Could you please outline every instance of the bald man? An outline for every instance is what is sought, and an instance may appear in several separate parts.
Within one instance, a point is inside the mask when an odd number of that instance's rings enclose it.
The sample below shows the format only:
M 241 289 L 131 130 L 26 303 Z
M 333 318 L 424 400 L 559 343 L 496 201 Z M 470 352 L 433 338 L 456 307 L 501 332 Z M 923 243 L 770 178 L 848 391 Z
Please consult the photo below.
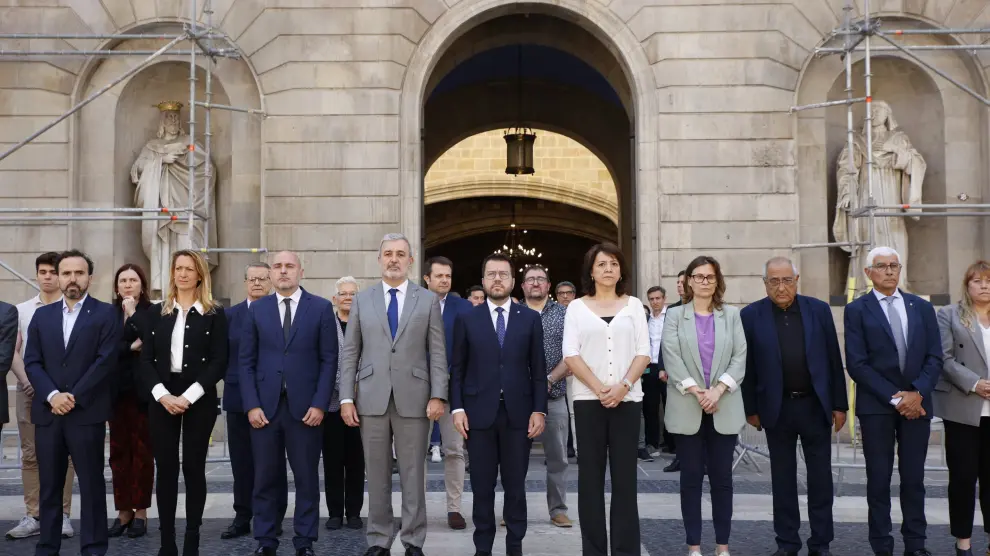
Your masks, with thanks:
M 277 293 L 255 301 L 248 309 L 240 346 L 241 394 L 251 428 L 251 442 L 256 471 L 253 497 L 254 533 L 259 545 L 253 554 L 275 556 L 278 545 L 276 531 L 279 512 L 276 501 L 285 495 L 277 491 L 287 487 L 277 478 L 285 476 L 286 455 L 293 472 L 296 489 L 293 544 L 297 556 L 314 556 L 312 545 L 317 540 L 320 502 L 318 468 L 322 439 L 320 425 L 331 398 L 338 366 L 338 342 L 335 316 L 332 305 L 327 299 L 308 293 L 300 287 L 303 271 L 301 260 L 294 252 L 279 252 L 271 261 L 271 281 Z

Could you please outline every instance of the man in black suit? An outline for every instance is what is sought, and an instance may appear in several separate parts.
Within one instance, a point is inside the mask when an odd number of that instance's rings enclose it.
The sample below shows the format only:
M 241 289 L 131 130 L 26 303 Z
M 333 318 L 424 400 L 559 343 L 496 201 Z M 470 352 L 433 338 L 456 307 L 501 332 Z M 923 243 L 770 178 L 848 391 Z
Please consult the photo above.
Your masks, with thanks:
M 494 506 L 496 481 L 500 472 L 504 495 L 503 517 L 507 527 L 506 556 L 521 556 L 527 521 L 525 482 L 532 440 L 543 432 L 548 404 L 547 378 L 542 320 L 539 313 L 509 300 L 514 275 L 511 263 L 504 255 L 487 256 L 483 265 L 483 281 L 488 299 L 486 303 L 459 315 L 455 322 L 451 369 L 450 402 L 456 430 L 466 439 L 472 465 L 470 471 L 473 494 L 474 542 L 477 556 L 490 556 L 496 533 Z
M 30 324 L 24 359 L 27 374 L 36 394 L 31 405 L 32 420 L 35 424 L 41 488 L 40 505 L 41 536 L 36 548 L 35 556 L 58 556 L 61 543 L 62 511 L 62 494 L 69 457 L 73 459 L 81 495 L 81 552 L 83 556 L 101 556 L 107 553 L 107 514 L 104 473 L 104 448 L 106 425 L 112 414 L 111 388 L 108 380 L 115 370 L 117 342 L 121 332 L 121 324 L 111 305 L 88 296 L 87 292 L 93 271 L 93 262 L 83 253 L 72 249 L 59 255 L 56 265 L 63 301 L 38 308 Z
M 837 431 L 844 425 L 848 408 L 844 370 L 836 331 L 829 305 L 814 298 L 797 295 L 799 275 L 790 259 L 776 257 L 765 264 L 764 281 L 768 297 L 751 304 L 740 312 L 747 341 L 747 373 L 742 389 L 747 419 L 752 426 L 765 428 L 770 455 L 773 491 L 773 514 L 778 550 L 774 556 L 796 556 L 801 548 L 796 449 L 799 437 L 807 467 L 808 507 L 811 535 L 808 541 L 809 556 L 827 556 L 833 536 L 831 454 L 831 426 Z
M 0 375 L 5 381 L 7 373 L 11 368 L 16 347 L 18 332 L 18 312 L 15 306 L 5 302 L 0 302 Z M 8 396 L 0 396 L 0 424 L 4 424 L 9 422 Z

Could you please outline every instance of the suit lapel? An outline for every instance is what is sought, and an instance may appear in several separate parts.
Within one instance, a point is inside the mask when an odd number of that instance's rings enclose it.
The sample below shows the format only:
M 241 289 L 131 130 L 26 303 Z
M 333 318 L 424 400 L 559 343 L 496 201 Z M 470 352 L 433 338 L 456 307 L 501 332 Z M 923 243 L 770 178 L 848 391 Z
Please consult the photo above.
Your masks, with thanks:
M 269 319 L 276 324 L 273 328 L 273 333 L 277 334 L 278 341 L 284 348 L 285 344 L 284 333 L 282 327 L 283 319 L 280 314 L 279 305 L 280 302 L 277 294 L 273 293 L 271 296 L 272 302 L 266 310 L 269 312 Z
M 894 340 L 889 322 L 885 315 L 875 294 L 870 290 L 866 295 L 865 303 L 868 310 L 879 323 L 886 332 L 893 345 L 895 345 Z
M 728 345 L 726 338 L 727 331 L 726 322 L 724 311 L 720 309 L 714 310 L 715 340 L 715 346 L 710 377 L 711 383 L 714 384 L 720 369 L 723 357 L 723 351 Z
M 290 327 L 290 332 L 286 347 L 291 343 L 300 326 L 300 324 L 310 305 L 310 295 L 303 289 L 296 310 L 296 314 L 292 316 L 292 323 Z
M 917 327 L 921 325 L 920 319 L 916 313 L 917 309 L 913 300 L 904 295 L 904 292 L 901 292 L 904 303 L 907 322 L 907 344 L 906 346 L 909 352 L 917 335 Z
M 372 297 L 373 308 L 382 326 L 385 337 L 391 339 L 391 331 L 390 331 L 387 319 L 387 310 L 384 298 L 384 291 L 382 283 L 378 282 L 375 286 L 373 286 L 369 293 Z
M 981 327 L 978 317 L 974 316 L 973 321 L 970 326 L 969 329 L 970 334 L 977 349 L 983 359 L 984 367 L 988 366 L 988 355 L 985 350 Z M 955 316 L 958 320 L 958 311 Z
M 395 337 L 397 341 L 405 328 L 414 310 L 420 296 L 420 288 L 411 282 L 408 282 L 407 289 Z
M 65 352 L 67 356 L 70 353 L 80 333 L 81 327 L 84 326 L 95 304 L 93 298 L 87 298 L 81 307 L 76 307 L 76 311 L 80 311 L 76 318 L 68 343 L 65 346 Z M 64 311 L 62 314 L 64 320 Z
M 806 348 L 806 360 L 810 352 L 809 346 L 813 346 L 814 316 L 811 308 L 803 297 L 798 295 L 796 299 L 800 310 L 805 344 Z M 809 369 L 812 367 L 809 364 Z
M 691 347 L 690 351 L 695 364 L 695 368 L 699 377 L 703 380 L 703 369 L 701 361 L 700 352 L 696 330 L 695 317 L 692 306 L 689 304 L 684 306 L 683 315 L 683 320 L 687 321 L 684 332 Z

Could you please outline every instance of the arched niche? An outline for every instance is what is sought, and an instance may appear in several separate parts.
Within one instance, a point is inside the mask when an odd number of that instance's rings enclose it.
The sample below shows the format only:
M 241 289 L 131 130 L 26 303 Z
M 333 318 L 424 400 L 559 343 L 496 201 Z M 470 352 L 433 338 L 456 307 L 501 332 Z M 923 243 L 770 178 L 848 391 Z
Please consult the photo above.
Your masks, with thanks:
M 77 206 L 133 206 L 134 187 L 129 178 L 129 170 L 144 143 L 156 135 L 160 112 L 153 105 L 163 100 L 176 100 L 189 105 L 189 57 L 164 56 L 119 84 L 80 111 L 73 125 L 72 203 Z M 217 213 L 216 226 L 219 247 L 259 247 L 262 241 L 261 218 L 261 121 L 257 116 L 214 109 L 212 113 L 212 157 L 216 165 L 217 181 L 215 199 Z M 92 254 L 99 265 L 92 291 L 109 297 L 113 270 L 125 262 L 149 263 L 141 247 L 138 221 L 76 222 L 70 227 L 70 242 Z M 213 67 L 213 102 L 247 108 L 262 109 L 262 101 L 254 74 L 243 60 L 219 59 Z M 74 103 L 83 99 L 142 62 L 141 56 L 117 56 L 90 63 L 80 77 L 74 91 Z M 213 253 L 209 256 L 219 264 L 213 273 L 214 297 L 237 301 L 243 298 L 243 267 L 259 256 L 250 254 Z M 197 57 L 196 77 L 197 100 L 205 101 L 206 56 Z M 116 49 L 148 50 L 159 47 L 158 43 L 136 40 L 115 45 Z M 202 108 L 197 108 L 196 141 L 205 143 L 205 114 Z M 188 120 L 188 106 L 183 106 L 182 119 Z M 154 27 L 155 32 L 165 32 L 160 24 Z M 127 32 L 142 32 L 140 26 Z
M 924 203 L 960 203 L 959 196 L 965 194 L 971 203 L 978 203 L 990 193 L 987 184 L 987 113 L 982 104 L 945 79 L 898 52 L 884 52 L 873 56 L 873 98 L 891 101 L 896 118 L 929 163 L 925 187 Z M 831 226 L 834 215 L 835 160 L 845 139 L 845 108 L 822 109 L 797 112 L 797 179 L 799 199 L 799 243 L 832 242 Z M 950 294 L 955 300 L 964 270 L 973 259 L 986 255 L 984 223 L 978 218 L 960 217 L 928 218 L 931 222 L 912 224 L 913 231 L 926 250 L 933 250 L 936 265 L 943 266 L 945 277 L 925 269 L 926 288 L 939 288 L 943 291 L 920 291 L 925 294 Z M 838 56 L 812 57 L 804 68 L 796 93 L 796 106 L 845 98 L 843 63 Z M 826 249 L 809 249 L 798 252 L 801 268 L 803 293 L 825 299 L 844 288 L 846 281 L 837 264 L 841 256 Z M 918 54 L 927 62 L 958 81 L 985 95 L 987 90 L 985 78 L 972 54 L 960 51 L 923 51 Z M 952 36 L 906 35 L 898 39 L 901 43 L 920 45 L 959 44 Z M 863 53 L 853 54 L 854 97 L 864 96 L 863 79 Z M 930 28 L 930 23 L 894 16 L 883 19 L 889 28 Z M 855 106 L 854 128 L 861 131 L 863 106 Z M 924 254 L 911 247 L 911 256 L 919 263 L 924 264 Z M 941 117 L 931 115 L 940 107 Z M 827 46 L 842 46 L 834 41 Z

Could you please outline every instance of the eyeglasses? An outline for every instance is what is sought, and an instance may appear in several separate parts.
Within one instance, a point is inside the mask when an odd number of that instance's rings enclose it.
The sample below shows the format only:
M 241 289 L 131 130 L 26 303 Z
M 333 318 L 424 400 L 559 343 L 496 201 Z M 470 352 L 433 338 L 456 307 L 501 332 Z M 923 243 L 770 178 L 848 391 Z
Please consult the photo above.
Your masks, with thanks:
M 507 280 L 511 277 L 511 273 L 507 271 L 489 271 L 484 274 L 485 278 L 489 280 L 493 280 L 497 277 L 503 280 Z
M 540 285 L 548 283 L 548 278 L 540 276 L 538 277 L 531 277 L 526 278 L 524 282 L 528 284 L 540 284 Z
M 701 284 L 712 283 L 712 284 L 717 283 L 717 279 L 716 275 L 710 275 L 692 274 L 691 277 L 693 282 L 697 284 Z
M 565 296 L 573 296 L 575 295 L 575 291 L 571 290 L 561 290 L 557 292 L 557 295 L 562 297 Z
M 765 283 L 770 286 L 774 288 L 778 287 L 782 284 L 786 286 L 792 286 L 796 281 L 796 279 L 792 277 L 787 277 L 785 278 L 776 278 L 764 279 Z
M 899 271 L 903 266 L 899 263 L 888 263 L 890 264 L 882 263 L 877 263 L 871 266 L 873 269 L 880 272 L 884 272 L 888 271 L 895 272 Z
M 266 277 L 262 278 L 251 278 L 244 280 L 247 282 L 253 284 L 262 284 L 269 281 L 269 277 Z

